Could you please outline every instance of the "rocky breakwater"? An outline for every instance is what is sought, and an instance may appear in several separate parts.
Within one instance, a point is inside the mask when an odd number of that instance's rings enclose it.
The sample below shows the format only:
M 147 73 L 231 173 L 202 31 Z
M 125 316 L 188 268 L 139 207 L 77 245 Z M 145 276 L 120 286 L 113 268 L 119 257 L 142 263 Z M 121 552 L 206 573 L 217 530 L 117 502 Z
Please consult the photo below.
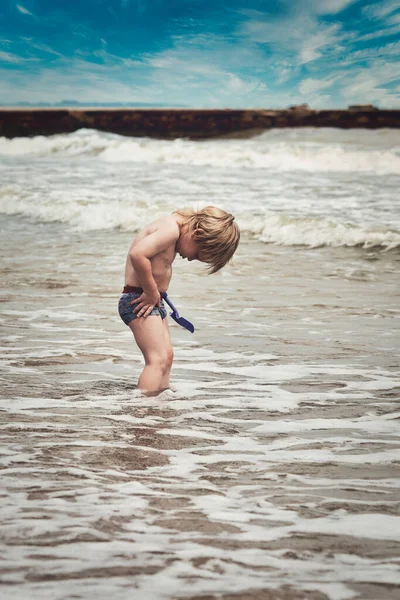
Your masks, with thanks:
M 350 107 L 346 110 L 314 110 L 302 105 L 283 110 L 243 109 L 159 109 L 117 108 L 108 109 L 30 108 L 0 108 L 0 135 L 9 138 L 25 136 L 48 135 L 72 132 L 82 128 L 90 128 L 130 136 L 159 138 L 164 139 L 184 138 L 199 139 L 226 135 L 235 137 L 251 135 L 270 128 L 303 127 L 370 128 L 400 128 L 400 110 L 380 110 L 368 105 Z

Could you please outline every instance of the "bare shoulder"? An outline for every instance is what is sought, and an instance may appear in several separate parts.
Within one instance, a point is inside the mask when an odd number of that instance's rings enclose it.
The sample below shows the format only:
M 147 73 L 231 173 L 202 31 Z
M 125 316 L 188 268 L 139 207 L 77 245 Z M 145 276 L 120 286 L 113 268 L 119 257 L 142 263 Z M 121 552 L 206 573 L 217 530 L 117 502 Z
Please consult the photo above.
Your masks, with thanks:
M 176 243 L 180 234 L 180 227 L 173 215 L 167 215 L 160 218 L 151 223 L 140 232 L 136 236 L 131 245 L 130 251 L 140 252 L 149 257 L 151 257 L 165 250 Z
M 168 215 L 161 217 L 150 224 L 147 228 L 147 235 L 157 232 L 165 232 L 174 237 L 178 238 L 180 234 L 180 228 L 174 215 Z

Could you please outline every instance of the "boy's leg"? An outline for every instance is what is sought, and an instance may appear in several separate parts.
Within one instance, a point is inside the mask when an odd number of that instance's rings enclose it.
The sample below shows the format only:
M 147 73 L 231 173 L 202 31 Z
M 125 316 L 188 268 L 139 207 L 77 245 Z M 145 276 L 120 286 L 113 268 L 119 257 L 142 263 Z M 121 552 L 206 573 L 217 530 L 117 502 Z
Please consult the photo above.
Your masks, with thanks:
M 145 363 L 145 367 L 138 381 L 138 389 L 145 390 L 150 392 L 159 391 L 162 387 L 162 380 L 164 376 L 170 369 L 168 346 L 166 345 L 165 327 L 160 316 L 156 315 L 151 315 L 145 318 L 141 317 L 135 319 L 128 324 L 134 334 L 135 340 L 144 357 Z
M 168 320 L 168 316 L 162 320 L 164 329 L 165 341 L 165 346 L 167 350 L 167 358 L 168 356 L 167 364 L 167 368 L 162 378 L 161 383 L 161 388 L 164 389 L 168 388 L 170 383 L 170 374 L 172 366 L 174 355 L 171 341 L 169 325 Z

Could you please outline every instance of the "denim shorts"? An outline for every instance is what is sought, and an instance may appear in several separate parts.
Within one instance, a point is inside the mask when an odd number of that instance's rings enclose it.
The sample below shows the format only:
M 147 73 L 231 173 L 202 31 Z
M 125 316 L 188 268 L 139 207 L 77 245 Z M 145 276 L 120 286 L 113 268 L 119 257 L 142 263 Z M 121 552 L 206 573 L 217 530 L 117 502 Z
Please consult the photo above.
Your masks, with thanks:
M 124 323 L 128 326 L 131 321 L 135 319 L 140 318 L 137 314 L 132 311 L 136 308 L 136 304 L 131 303 L 142 294 L 134 292 L 132 293 L 123 293 L 120 297 L 118 307 L 119 314 Z M 149 316 L 154 315 L 158 315 L 163 319 L 167 316 L 167 312 L 163 300 L 161 300 L 160 307 L 154 306 Z

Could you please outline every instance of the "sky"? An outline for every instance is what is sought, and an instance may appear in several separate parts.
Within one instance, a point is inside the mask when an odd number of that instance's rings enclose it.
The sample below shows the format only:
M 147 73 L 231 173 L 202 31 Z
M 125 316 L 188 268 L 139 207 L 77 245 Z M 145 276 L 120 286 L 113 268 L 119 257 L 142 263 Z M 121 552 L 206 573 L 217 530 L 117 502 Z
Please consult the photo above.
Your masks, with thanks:
M 283 108 L 306 102 L 312 109 L 345 108 L 349 105 L 371 103 L 381 108 L 400 108 L 400 0 L 79 0 L 0 0 L 0 105 L 12 106 L 27 103 L 33 105 L 50 104 L 170 106 L 201 108 Z

